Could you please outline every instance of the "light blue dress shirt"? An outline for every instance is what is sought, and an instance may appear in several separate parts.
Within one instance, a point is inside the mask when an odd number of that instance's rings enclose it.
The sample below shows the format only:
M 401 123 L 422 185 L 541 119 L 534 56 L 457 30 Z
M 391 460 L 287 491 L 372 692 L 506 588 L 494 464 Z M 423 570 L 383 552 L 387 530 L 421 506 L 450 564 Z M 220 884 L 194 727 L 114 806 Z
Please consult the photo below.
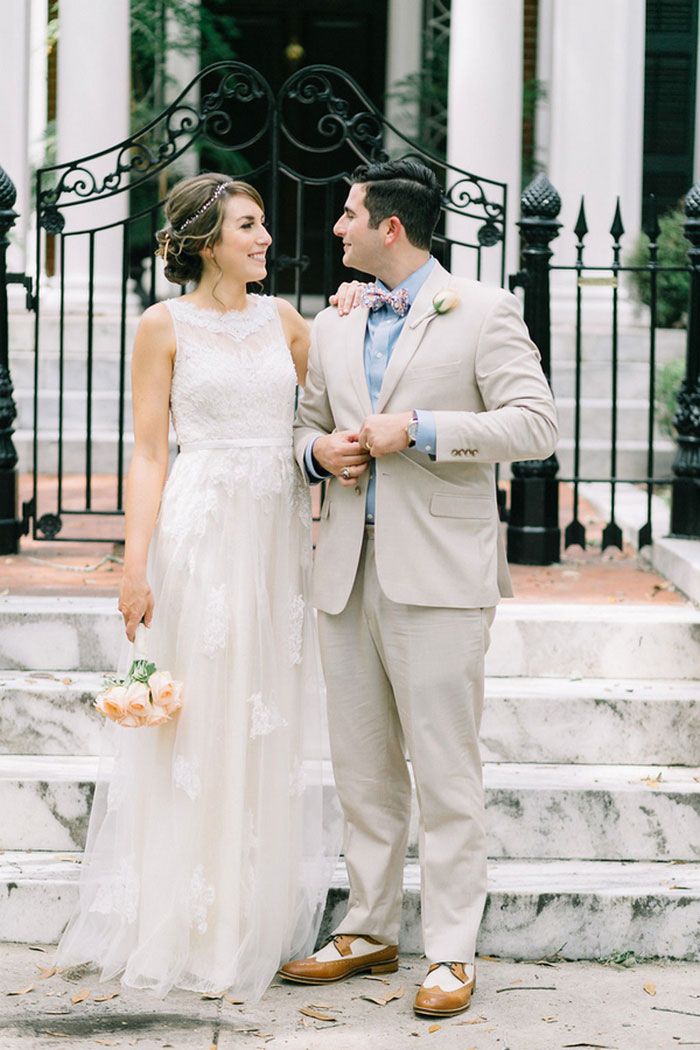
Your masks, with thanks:
M 392 353 L 407 318 L 407 313 L 402 318 L 387 304 L 382 304 L 380 308 L 368 314 L 364 345 L 364 366 L 372 408 L 376 409 L 383 379 Z M 428 455 L 434 455 L 436 436 L 434 412 L 415 409 L 419 424 L 414 448 Z M 396 288 L 407 288 L 411 305 L 435 264 L 435 259 L 431 256 L 425 264 L 411 274 Z M 309 478 L 313 482 L 319 482 L 330 476 L 313 458 L 312 451 L 316 439 L 307 446 L 305 454 L 305 464 Z M 375 516 L 375 485 L 376 461 L 370 460 L 370 474 L 366 503 L 366 520 L 373 524 Z M 378 279 L 377 284 L 382 290 L 386 287 Z

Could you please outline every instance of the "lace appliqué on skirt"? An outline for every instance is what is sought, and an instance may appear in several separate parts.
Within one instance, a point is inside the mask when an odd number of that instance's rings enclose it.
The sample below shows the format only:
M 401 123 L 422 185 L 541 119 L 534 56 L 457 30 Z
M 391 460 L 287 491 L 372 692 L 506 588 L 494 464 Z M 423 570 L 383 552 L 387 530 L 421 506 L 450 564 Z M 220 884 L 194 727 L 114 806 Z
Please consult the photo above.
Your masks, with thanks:
M 300 664 L 302 660 L 303 629 L 305 608 L 305 602 L 302 594 L 295 594 L 290 596 L 289 603 L 289 629 L 288 644 L 289 660 L 292 665 Z
M 175 786 L 179 788 L 193 801 L 197 799 L 201 792 L 201 782 L 196 761 L 189 761 L 182 755 L 178 755 L 175 760 L 173 766 L 173 782 Z
M 140 891 L 140 881 L 132 860 L 122 859 L 116 871 L 112 876 L 104 879 L 89 910 L 106 915 L 115 914 L 125 919 L 128 924 L 132 924 L 137 920 Z
M 257 693 L 249 697 L 247 703 L 252 705 L 252 709 L 250 721 L 250 738 L 255 739 L 256 737 L 268 735 L 276 729 L 284 727 L 288 724 L 273 701 L 266 704 L 263 699 L 262 693 Z
M 200 934 L 206 934 L 208 927 L 208 910 L 213 905 L 216 894 L 214 885 L 206 881 L 203 865 L 200 864 L 195 868 L 190 881 L 186 896 L 186 905 L 190 920 L 190 925 L 195 926 Z

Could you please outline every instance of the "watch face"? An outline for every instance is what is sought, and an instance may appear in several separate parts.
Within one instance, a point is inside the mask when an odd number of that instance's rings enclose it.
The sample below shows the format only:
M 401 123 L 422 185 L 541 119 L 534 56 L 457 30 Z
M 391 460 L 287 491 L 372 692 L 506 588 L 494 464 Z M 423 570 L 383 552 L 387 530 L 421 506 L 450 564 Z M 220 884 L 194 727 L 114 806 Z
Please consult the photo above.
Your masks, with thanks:
M 411 441 L 415 441 L 417 436 L 418 428 L 418 421 L 414 420 L 406 426 L 408 436 Z

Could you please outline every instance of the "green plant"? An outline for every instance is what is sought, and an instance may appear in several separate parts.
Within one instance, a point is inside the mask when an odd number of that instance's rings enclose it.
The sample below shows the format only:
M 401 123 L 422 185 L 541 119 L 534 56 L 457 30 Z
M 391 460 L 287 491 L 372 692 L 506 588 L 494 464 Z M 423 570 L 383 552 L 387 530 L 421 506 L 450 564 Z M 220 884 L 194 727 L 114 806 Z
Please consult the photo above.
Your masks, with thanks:
M 671 271 L 660 269 L 657 278 L 657 326 L 662 327 L 684 327 L 686 323 L 689 277 L 686 269 Z M 657 263 L 660 268 L 666 267 L 683 268 L 687 267 L 687 251 L 689 246 L 683 232 L 682 224 L 685 219 L 684 214 L 679 208 L 662 216 L 659 220 L 659 227 Z M 649 268 L 630 272 L 629 277 L 637 298 L 646 305 L 651 304 L 651 281 Z M 648 235 L 641 233 L 628 260 L 629 266 L 648 267 L 650 259 Z
M 677 407 L 676 399 L 678 391 L 685 374 L 685 358 L 676 358 L 668 361 L 658 367 L 655 374 L 655 391 L 656 419 L 660 430 L 664 433 L 670 435 L 672 434 L 672 420 Z

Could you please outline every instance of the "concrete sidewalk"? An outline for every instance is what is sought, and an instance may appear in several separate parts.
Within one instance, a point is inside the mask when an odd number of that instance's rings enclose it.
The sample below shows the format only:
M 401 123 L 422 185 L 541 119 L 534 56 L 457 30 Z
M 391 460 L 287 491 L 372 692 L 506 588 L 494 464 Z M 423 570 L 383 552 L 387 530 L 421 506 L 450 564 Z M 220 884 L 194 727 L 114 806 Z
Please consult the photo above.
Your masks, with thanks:
M 416 988 L 426 972 L 425 960 L 412 956 L 402 957 L 399 972 L 382 979 L 357 977 L 343 983 L 320 987 L 291 985 L 276 979 L 259 1004 L 249 1006 L 224 999 L 212 1000 L 193 993 L 173 992 L 162 1002 L 143 992 L 122 988 L 117 981 L 99 985 L 96 974 L 83 969 L 43 978 L 39 967 L 50 973 L 51 955 L 18 945 L 0 945 L 0 1050 L 62 1050 L 106 1046 L 152 1050 L 170 1047 L 180 1050 L 241 1050 L 267 1044 L 292 1050 L 399 1050 L 419 1046 L 416 1039 L 443 1050 L 560 1050 L 564 1047 L 603 1047 L 618 1050 L 664 1050 L 684 1046 L 700 1046 L 700 963 L 641 963 L 623 967 L 613 963 L 521 962 L 481 959 L 477 962 L 478 986 L 469 1012 L 440 1022 L 416 1017 L 411 1009 Z M 403 990 L 403 994 L 382 1005 L 364 997 L 378 999 Z

